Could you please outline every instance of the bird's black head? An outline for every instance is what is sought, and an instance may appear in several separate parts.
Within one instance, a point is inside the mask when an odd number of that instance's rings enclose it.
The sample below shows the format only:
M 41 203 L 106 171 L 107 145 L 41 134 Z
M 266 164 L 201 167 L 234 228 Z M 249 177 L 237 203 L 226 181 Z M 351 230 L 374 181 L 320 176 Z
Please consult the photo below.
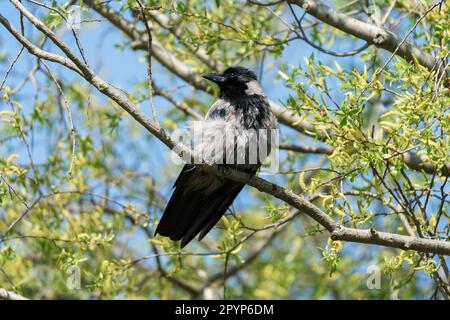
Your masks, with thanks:
M 222 74 L 218 74 L 212 73 L 203 75 L 204 78 L 213 82 L 217 84 L 221 91 L 221 95 L 234 95 L 245 94 L 245 92 L 248 88 L 247 84 L 251 82 L 256 82 L 257 78 L 254 72 L 246 68 L 238 66 L 234 66 L 226 69 Z

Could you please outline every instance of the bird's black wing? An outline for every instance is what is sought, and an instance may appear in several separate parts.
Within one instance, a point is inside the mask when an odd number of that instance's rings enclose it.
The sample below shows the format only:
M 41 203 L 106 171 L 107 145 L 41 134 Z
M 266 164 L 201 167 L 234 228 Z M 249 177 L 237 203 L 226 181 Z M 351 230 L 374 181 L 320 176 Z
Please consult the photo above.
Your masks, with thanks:
M 174 185 L 175 189 L 168 203 L 156 230 L 155 234 L 166 236 L 175 241 L 182 240 L 181 244 L 182 248 L 186 245 L 199 233 L 201 239 L 211 230 L 230 206 L 244 186 L 244 184 L 225 179 L 222 184 L 210 192 L 201 189 L 193 190 L 193 187 L 199 179 L 204 177 L 198 168 L 192 165 L 186 164 L 183 169 Z

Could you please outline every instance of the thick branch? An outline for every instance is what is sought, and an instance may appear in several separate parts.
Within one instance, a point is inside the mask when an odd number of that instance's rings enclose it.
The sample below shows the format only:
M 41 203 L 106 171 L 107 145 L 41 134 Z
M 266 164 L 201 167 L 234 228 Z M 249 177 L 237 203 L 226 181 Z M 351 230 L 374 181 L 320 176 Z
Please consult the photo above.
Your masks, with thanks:
M 340 240 L 361 243 L 372 244 L 379 245 L 407 250 L 414 250 L 420 252 L 436 253 L 438 254 L 449 255 L 450 243 L 445 241 L 440 241 L 431 239 L 427 239 L 408 236 L 382 232 L 377 231 L 373 229 L 361 230 L 344 227 L 342 227 L 335 230 L 331 233 L 331 238 L 334 240 Z
M 393 33 L 378 26 L 370 24 L 334 10 L 319 1 L 305 0 L 288 0 L 288 1 L 301 7 L 309 14 L 322 21 L 344 32 L 366 41 L 376 46 L 384 49 L 401 57 L 410 62 L 414 62 L 413 55 L 421 65 L 431 71 L 436 69 L 438 59 L 405 41 L 402 45 L 402 39 L 398 37 Z
M 0 288 L 0 299 L 7 300 L 30 300 L 20 295 L 2 288 Z
M 327 147 L 308 146 L 289 144 L 280 144 L 279 147 L 280 149 L 302 153 L 315 154 L 321 154 L 330 155 L 335 151 L 331 148 Z
M 295 194 L 293 191 L 286 189 L 262 179 L 258 177 L 249 178 L 239 172 L 232 170 L 225 170 L 226 177 L 236 181 L 245 183 L 263 192 L 270 194 L 296 208 L 311 217 L 330 232 L 333 239 L 353 242 L 379 245 L 407 250 L 416 250 L 422 252 L 434 253 L 446 255 L 450 255 L 450 243 L 445 241 L 429 239 L 421 239 L 414 237 L 376 231 L 373 229 L 368 230 L 356 229 L 344 227 L 335 221 L 317 207 L 300 195 Z

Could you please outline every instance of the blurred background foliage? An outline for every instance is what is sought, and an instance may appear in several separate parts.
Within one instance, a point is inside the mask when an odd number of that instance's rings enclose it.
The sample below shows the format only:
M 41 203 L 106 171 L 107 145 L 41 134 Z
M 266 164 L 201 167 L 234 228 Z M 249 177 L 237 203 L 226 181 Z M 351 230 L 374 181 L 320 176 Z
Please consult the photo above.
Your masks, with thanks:
M 225 298 L 266 299 L 421 299 L 449 297 L 448 257 L 331 240 L 323 227 L 271 197 L 246 187 L 231 210 L 202 242 L 194 241 L 184 250 L 167 238 L 152 236 L 180 167 L 172 162 L 169 151 L 113 103 L 103 97 L 78 76 L 54 64 L 41 62 L 24 50 L 1 88 L 0 112 L 0 287 L 37 299 L 114 299 Z M 269 98 L 287 109 L 287 114 L 299 117 L 296 124 L 311 123 L 309 129 L 302 133 L 281 124 L 281 144 L 318 147 L 321 152 L 285 150 L 280 151 L 280 173 L 263 176 L 307 197 L 337 221 L 355 228 L 373 228 L 389 232 L 449 240 L 449 189 L 448 175 L 408 166 L 404 155 L 410 153 L 438 169 L 450 163 L 450 96 L 444 80 L 414 61 L 408 62 L 304 14 L 303 8 L 283 2 L 265 7 L 253 1 L 142 1 L 148 9 L 155 40 L 194 75 L 238 64 L 255 70 Z M 92 9 L 88 1 L 40 1 L 67 15 L 69 5 L 81 6 L 81 28 L 77 30 L 90 65 L 107 80 L 126 91 L 147 115 L 152 114 L 148 103 L 145 48 Z M 426 52 L 448 61 L 450 38 L 450 7 L 447 1 L 425 15 L 432 1 L 326 1 L 335 10 L 372 24 L 381 25 L 401 38 L 412 30 L 407 40 Z M 215 87 L 187 80 L 154 58 L 152 64 L 156 106 L 163 126 L 169 132 L 185 126 L 192 118 L 180 105 L 204 115 L 217 95 Z M 22 2 L 75 49 L 75 41 L 60 14 L 31 2 Z M 145 36 L 145 30 L 135 1 L 102 1 Z M 21 47 L 4 31 L 0 37 L 1 79 Z M 57 50 L 25 20 L 25 36 L 47 50 Z M 0 10 L 18 29 L 20 20 L 13 6 L 5 3 Z M 378 271 L 380 278 L 376 289 L 371 281 Z M 362 47 L 360 51 L 343 56 L 328 53 L 346 53 Z

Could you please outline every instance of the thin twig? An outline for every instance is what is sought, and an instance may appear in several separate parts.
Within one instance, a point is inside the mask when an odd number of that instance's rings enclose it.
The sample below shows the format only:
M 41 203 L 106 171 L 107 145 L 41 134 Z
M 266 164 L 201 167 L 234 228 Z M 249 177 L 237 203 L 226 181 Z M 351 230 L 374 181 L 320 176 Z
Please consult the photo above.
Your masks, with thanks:
M 440 1 L 432 6 L 421 16 L 416 21 L 413 26 L 408 32 L 402 39 L 397 46 L 388 59 L 383 65 L 374 75 L 369 83 L 364 87 L 359 95 L 357 100 L 359 100 L 365 92 L 374 82 L 378 80 L 379 77 L 384 70 L 393 58 L 394 58 L 398 51 L 406 41 L 410 35 L 416 28 L 421 21 L 425 18 L 427 14 L 433 10 L 435 8 L 440 5 Z
M 65 107 L 68 115 L 69 126 L 72 143 L 71 160 L 70 159 L 69 172 L 68 170 L 69 177 L 72 177 L 74 164 L 76 159 L 76 132 L 73 121 L 70 105 L 64 93 L 64 92 L 56 78 L 55 78 L 47 64 L 42 60 L 41 59 L 42 66 L 43 64 L 48 73 L 56 85 L 60 93 L 63 98 Z
M 4 90 L 3 89 L 4 84 L 6 81 L 9 75 L 15 64 L 21 55 L 24 49 L 24 46 L 22 46 L 17 54 L 11 63 L 6 72 L 1 82 L 0 87 L 0 91 Z
M 4 90 L 3 89 L 4 84 L 14 66 L 20 57 L 25 47 L 22 43 L 22 46 L 17 54 L 8 68 L 2 81 L 0 85 L 0 91 Z M 24 14 L 20 13 L 20 23 L 21 35 L 24 36 L 24 28 L 23 15 Z
M 152 76 L 152 45 L 153 39 L 151 29 L 149 25 L 145 10 L 143 6 L 139 0 L 136 0 L 141 10 L 142 18 L 147 32 L 148 38 L 147 46 L 148 60 L 147 68 L 148 82 L 149 100 L 156 128 L 161 126 L 160 125 L 153 99 Z
M 320 51 L 321 52 L 334 56 L 339 57 L 345 57 L 357 55 L 372 45 L 368 42 L 367 41 L 364 45 L 357 49 L 353 50 L 349 52 L 342 52 L 342 53 L 329 50 L 325 49 L 320 46 L 316 45 L 313 41 L 308 38 L 304 30 L 302 25 L 302 21 L 306 15 L 306 11 L 299 20 L 290 2 L 288 2 L 288 6 L 297 23 L 297 27 L 298 27 L 302 35 L 301 39 L 314 48 Z

